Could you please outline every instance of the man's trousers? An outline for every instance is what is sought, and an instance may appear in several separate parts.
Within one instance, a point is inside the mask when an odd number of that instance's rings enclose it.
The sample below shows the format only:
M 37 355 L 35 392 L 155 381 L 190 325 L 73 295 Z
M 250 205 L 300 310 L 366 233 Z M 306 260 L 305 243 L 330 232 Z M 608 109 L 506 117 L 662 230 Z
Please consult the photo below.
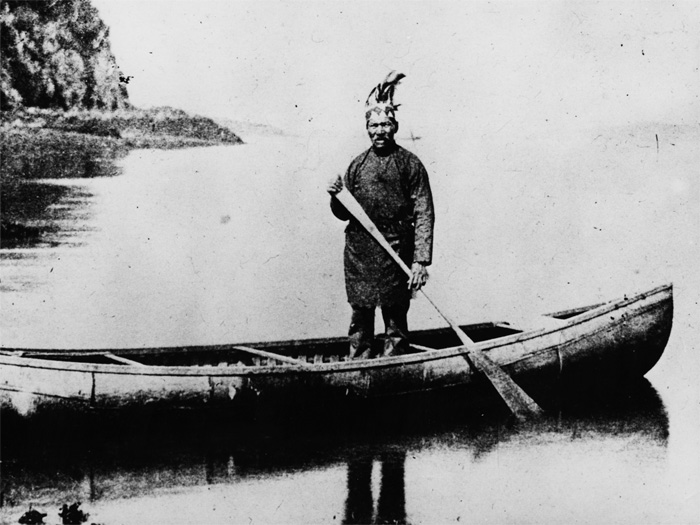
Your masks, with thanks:
M 385 327 L 385 338 L 381 355 L 385 356 L 405 354 L 408 349 L 408 336 L 407 315 L 410 304 L 410 299 L 402 304 L 384 305 L 380 306 Z M 373 357 L 372 347 L 374 338 L 375 307 L 364 307 L 352 305 L 352 313 L 349 331 L 350 349 L 350 358 L 366 358 Z

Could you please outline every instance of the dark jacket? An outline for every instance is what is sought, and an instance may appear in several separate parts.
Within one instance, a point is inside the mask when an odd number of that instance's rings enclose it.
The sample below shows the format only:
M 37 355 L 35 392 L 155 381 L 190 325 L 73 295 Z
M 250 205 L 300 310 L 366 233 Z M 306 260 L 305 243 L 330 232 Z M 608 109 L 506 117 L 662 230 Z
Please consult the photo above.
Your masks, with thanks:
M 371 147 L 352 161 L 345 175 L 344 184 L 409 267 L 414 261 L 429 265 L 432 261 L 434 213 L 431 191 L 427 171 L 417 156 L 396 144 L 390 151 L 380 154 Z M 393 304 L 411 299 L 407 285 L 407 276 L 370 235 L 352 217 L 334 197 L 331 201 L 332 212 L 341 220 L 351 220 L 346 230 L 345 274 L 348 299 L 351 304 L 368 307 Z

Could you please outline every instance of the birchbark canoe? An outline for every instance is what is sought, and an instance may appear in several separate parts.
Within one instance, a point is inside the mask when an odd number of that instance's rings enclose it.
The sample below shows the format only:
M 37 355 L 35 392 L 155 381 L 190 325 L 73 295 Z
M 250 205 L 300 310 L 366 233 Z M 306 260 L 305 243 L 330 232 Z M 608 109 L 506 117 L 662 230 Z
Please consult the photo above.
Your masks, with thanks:
M 298 400 L 371 399 L 434 392 L 454 392 L 458 396 L 498 397 L 492 387 L 465 359 L 466 350 L 449 327 L 412 332 L 412 353 L 396 356 L 347 361 L 348 344 L 345 337 L 242 344 L 101 350 L 59 350 L 19 348 L 0 348 L 0 407 L 23 414 L 60 407 L 89 411 L 139 409 L 221 409 L 233 411 L 260 400 L 287 402 Z M 546 396 L 569 385 L 596 385 L 622 382 L 642 377 L 653 367 L 662 355 L 671 332 L 673 312 L 673 286 L 669 284 L 606 303 L 547 314 L 539 325 L 531 329 L 501 321 L 460 326 L 479 347 L 537 401 L 546 401 Z

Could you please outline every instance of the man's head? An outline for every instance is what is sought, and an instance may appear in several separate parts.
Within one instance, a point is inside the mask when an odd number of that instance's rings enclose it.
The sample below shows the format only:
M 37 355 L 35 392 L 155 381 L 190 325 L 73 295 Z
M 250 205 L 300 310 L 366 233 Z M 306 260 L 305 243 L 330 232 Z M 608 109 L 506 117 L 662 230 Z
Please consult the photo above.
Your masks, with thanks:
M 391 148 L 395 144 L 394 137 L 399 127 L 398 123 L 394 118 L 383 111 L 370 111 L 367 115 L 366 127 L 370 138 L 375 149 L 380 150 Z
M 399 105 L 394 103 L 393 99 L 395 88 L 405 75 L 393 71 L 386 77 L 385 81 L 377 85 L 370 93 L 366 102 L 365 108 L 366 126 L 371 140 L 375 148 L 380 149 L 393 146 L 394 142 L 394 136 L 398 129 L 398 123 L 395 118 L 395 113 Z

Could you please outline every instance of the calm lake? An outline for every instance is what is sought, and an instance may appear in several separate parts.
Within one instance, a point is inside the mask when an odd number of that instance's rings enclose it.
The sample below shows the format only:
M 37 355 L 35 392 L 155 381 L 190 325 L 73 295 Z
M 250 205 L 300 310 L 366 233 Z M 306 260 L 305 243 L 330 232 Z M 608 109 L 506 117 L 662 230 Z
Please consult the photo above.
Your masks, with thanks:
M 537 425 L 514 428 L 505 417 L 470 419 L 447 406 L 443 414 L 370 415 L 365 419 L 285 426 L 252 424 L 237 430 L 151 421 L 113 433 L 111 429 L 46 429 L 19 442 L 3 430 L 1 520 L 14 524 L 30 507 L 48 513 L 45 523 L 60 523 L 58 508 L 79 501 L 92 522 L 107 524 L 327 523 L 695 523 L 700 515 L 700 419 L 698 397 L 698 210 L 698 130 L 688 127 L 642 125 L 622 129 L 582 130 L 555 140 L 460 137 L 447 142 L 402 139 L 400 143 L 420 156 L 430 174 L 437 212 L 435 257 L 429 286 L 436 301 L 462 322 L 476 322 L 597 303 L 673 281 L 676 305 L 673 332 L 663 358 L 636 389 L 617 399 L 569 408 Z M 342 271 L 343 226 L 329 211 L 325 183 L 366 146 L 366 137 L 314 133 L 304 137 L 250 136 L 245 145 L 168 151 L 138 149 L 98 170 L 92 158 L 76 165 L 75 172 L 51 171 L 12 188 L 11 212 L 21 209 L 21 234 L 5 238 L 0 252 L 3 347 L 106 348 L 241 342 L 343 335 L 349 320 Z M 415 329 L 444 325 L 428 304 L 416 299 L 408 320 Z

